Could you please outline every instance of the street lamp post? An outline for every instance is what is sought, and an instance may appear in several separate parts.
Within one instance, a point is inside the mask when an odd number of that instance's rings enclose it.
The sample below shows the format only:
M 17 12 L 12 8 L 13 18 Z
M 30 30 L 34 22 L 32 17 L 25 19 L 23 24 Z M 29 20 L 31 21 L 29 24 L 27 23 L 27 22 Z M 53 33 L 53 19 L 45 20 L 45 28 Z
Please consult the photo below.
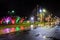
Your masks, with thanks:
M 39 10 L 40 14 L 39 13 L 41 20 L 40 18 L 40 22 L 44 21 L 45 15 L 46 10 L 45 9 L 41 9 Z M 44 24 L 45 26 L 45 23 Z
M 32 24 L 33 23 L 34 23 L 34 16 L 30 18 Z
M 30 28 L 31 26 L 31 30 L 33 30 L 34 24 L 34 17 L 33 15 L 30 19 L 31 23 L 31 24 Z

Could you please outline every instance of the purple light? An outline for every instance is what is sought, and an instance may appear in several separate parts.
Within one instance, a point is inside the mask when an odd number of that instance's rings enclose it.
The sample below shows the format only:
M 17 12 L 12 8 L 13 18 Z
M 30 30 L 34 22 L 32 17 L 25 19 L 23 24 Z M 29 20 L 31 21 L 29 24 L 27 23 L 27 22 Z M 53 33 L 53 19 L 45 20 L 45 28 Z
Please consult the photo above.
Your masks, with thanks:
M 5 22 L 8 24 L 9 21 L 11 21 L 11 17 L 7 17 L 6 19 L 5 17 Z
M 6 33 L 9 33 L 11 31 L 9 30 L 11 29 L 7 28 L 3 30 L 5 34 Z
M 6 21 L 7 25 L 9 21 L 11 21 L 7 19 Z
M 7 17 L 7 19 L 11 20 L 11 17 Z

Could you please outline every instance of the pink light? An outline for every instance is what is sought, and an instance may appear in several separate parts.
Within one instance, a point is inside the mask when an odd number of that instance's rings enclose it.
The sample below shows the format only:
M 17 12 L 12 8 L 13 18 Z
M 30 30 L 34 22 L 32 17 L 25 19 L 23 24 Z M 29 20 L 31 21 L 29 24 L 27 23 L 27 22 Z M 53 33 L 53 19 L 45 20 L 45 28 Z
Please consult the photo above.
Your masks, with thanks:
M 7 24 L 8 24 L 9 21 L 11 21 L 11 17 L 8 17 L 4 19 Z
M 0 21 L 0 24 L 2 24 L 2 21 Z
M 9 21 L 11 21 L 7 19 L 6 21 L 7 25 Z
M 12 24 L 15 24 L 15 18 L 12 18 L 11 21 Z
M 24 20 L 24 18 L 23 18 L 20 20 L 21 24 Z
M 15 24 L 15 20 L 10 21 L 13 23 L 11 24 Z
M 4 29 L 4 33 L 10 33 L 10 29 L 9 28 L 5 28 L 7 29 Z
M 0 24 L 2 24 L 3 20 L 4 19 L 0 20 Z

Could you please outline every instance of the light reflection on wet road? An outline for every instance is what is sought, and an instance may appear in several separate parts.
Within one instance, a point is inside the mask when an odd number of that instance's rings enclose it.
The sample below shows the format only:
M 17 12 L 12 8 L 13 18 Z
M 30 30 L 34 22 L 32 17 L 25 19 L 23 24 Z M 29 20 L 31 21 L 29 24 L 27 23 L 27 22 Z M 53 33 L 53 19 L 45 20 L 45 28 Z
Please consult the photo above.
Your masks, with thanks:
M 49 38 L 45 39 L 42 37 L 45 36 L 51 36 L 55 35 L 55 36 L 59 34 L 54 32 L 56 32 L 56 28 L 50 29 L 45 29 L 38 27 L 37 28 L 29 31 L 21 32 L 12 33 L 3 35 L 0 35 L 0 40 L 51 40 L 53 40 Z

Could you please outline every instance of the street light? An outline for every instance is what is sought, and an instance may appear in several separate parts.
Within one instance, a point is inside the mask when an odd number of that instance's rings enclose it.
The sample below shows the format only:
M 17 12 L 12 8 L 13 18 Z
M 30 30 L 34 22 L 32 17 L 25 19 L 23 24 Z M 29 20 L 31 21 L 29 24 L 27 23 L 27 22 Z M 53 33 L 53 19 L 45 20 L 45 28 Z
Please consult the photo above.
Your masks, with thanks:
M 40 9 L 39 12 L 41 13 L 46 12 L 46 9 Z
M 40 21 L 41 22 L 45 20 L 43 20 L 45 17 L 46 9 L 42 8 L 44 9 L 41 9 L 39 10 L 40 14 L 39 13 Z M 45 23 L 44 24 L 45 26 Z
M 34 25 L 29 26 L 31 27 L 31 30 L 33 30 Z
M 43 12 L 46 12 L 45 8 L 44 10 L 43 8 Z
M 39 11 L 41 14 L 42 10 L 42 9 L 40 9 Z
M 31 23 L 34 23 L 34 17 L 33 15 L 30 19 Z
M 31 17 L 31 20 L 34 20 L 34 17 Z
M 30 19 L 31 23 L 31 29 L 33 29 L 34 21 L 34 17 L 33 15 Z

